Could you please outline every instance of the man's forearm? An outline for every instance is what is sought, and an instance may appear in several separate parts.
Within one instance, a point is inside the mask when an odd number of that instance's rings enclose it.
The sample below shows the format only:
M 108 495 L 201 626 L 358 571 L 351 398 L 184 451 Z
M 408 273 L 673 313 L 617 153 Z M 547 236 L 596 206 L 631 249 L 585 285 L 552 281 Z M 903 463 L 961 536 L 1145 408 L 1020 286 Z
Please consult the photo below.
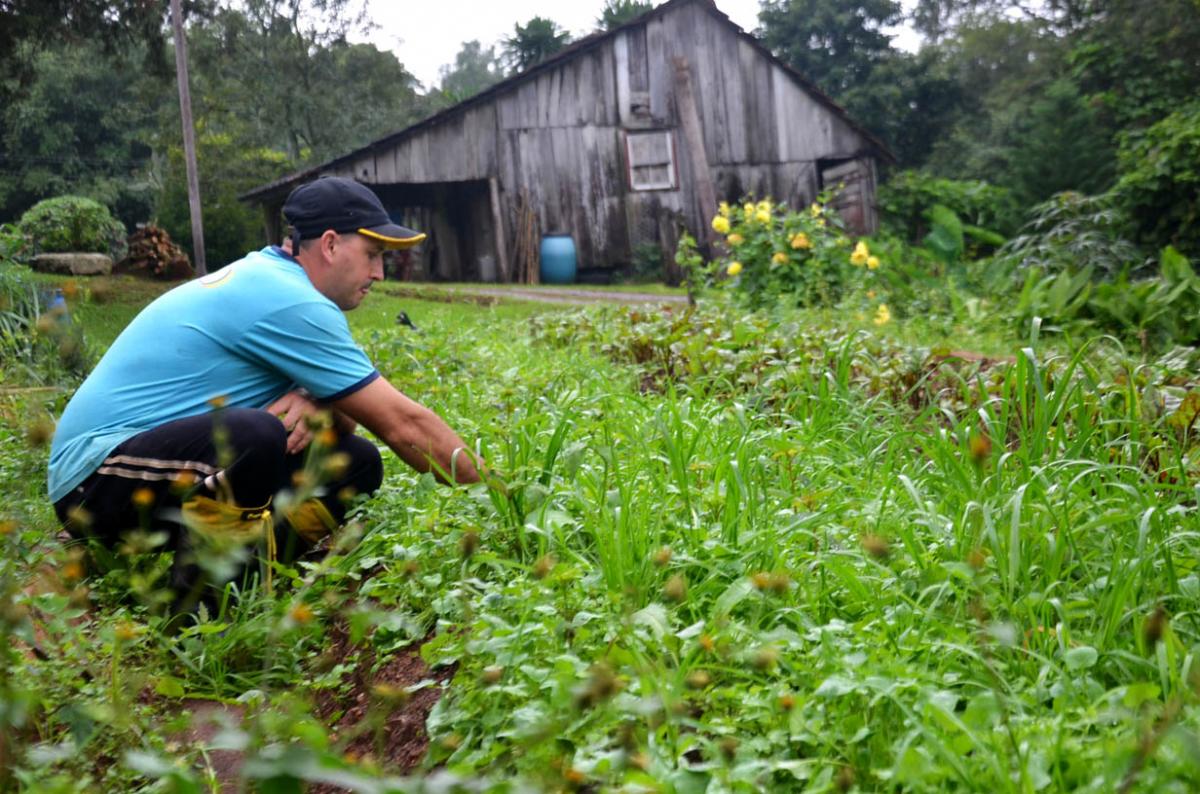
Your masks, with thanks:
M 419 471 L 431 471 L 443 482 L 473 483 L 480 481 L 480 474 L 473 454 L 457 434 L 433 411 L 423 408 L 409 422 L 393 427 L 383 438 L 390 448 L 408 464 Z

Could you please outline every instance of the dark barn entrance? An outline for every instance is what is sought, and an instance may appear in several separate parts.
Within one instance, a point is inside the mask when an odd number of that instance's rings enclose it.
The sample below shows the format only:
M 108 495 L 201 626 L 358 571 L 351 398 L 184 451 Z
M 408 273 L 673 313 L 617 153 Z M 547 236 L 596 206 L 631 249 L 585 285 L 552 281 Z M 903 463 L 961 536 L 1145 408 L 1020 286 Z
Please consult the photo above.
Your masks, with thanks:
M 496 243 L 497 237 L 491 204 L 491 191 L 487 179 L 457 182 L 376 184 L 372 186 L 394 221 L 427 234 L 427 239 L 414 253 L 410 278 L 417 280 L 442 281 L 496 281 L 498 276 Z

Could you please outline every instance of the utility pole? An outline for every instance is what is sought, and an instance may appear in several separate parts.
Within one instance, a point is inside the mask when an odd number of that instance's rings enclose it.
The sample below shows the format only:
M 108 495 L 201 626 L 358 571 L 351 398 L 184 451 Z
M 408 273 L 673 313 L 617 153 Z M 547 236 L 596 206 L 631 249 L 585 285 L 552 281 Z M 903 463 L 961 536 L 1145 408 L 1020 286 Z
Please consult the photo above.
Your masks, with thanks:
M 187 178 L 188 196 L 192 229 L 193 257 L 196 275 L 201 276 L 207 273 L 204 245 L 202 215 L 197 171 L 195 138 L 191 107 L 186 44 L 180 0 L 170 0 L 170 4 L 175 43 L 175 53 Z

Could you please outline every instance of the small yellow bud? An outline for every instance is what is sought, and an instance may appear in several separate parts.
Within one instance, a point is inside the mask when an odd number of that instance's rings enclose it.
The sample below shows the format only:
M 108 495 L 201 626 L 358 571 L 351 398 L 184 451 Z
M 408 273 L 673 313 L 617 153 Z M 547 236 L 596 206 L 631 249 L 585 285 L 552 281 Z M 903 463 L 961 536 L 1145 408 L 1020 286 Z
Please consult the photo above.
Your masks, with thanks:
M 864 549 L 869 555 L 878 560 L 886 560 L 890 554 L 890 545 L 886 539 L 872 533 L 868 533 L 863 536 L 861 541 Z
M 787 254 L 783 252 L 775 252 L 772 257 L 773 264 L 777 265 L 781 265 L 785 264 L 790 260 Z
M 727 274 L 732 277 L 741 273 L 743 269 L 742 263 L 735 261 L 729 264 L 726 270 Z
M 726 240 L 729 245 L 734 246 L 739 245 L 744 242 L 744 238 L 741 234 L 737 233 L 733 233 L 727 236 Z
M 535 563 L 532 570 L 534 578 L 540 580 L 545 578 L 550 574 L 557 562 L 553 554 L 546 554 L 539 558 Z
M 666 600 L 670 602 L 679 603 L 686 599 L 687 591 L 687 583 L 685 577 L 681 574 L 674 574 L 665 584 L 663 590 L 663 595 Z
M 135 490 L 131 496 L 131 500 L 134 506 L 141 510 L 147 509 L 153 505 L 156 499 L 154 492 L 150 488 L 142 487 Z
M 294 605 L 289 614 L 290 618 L 296 623 L 300 625 L 304 625 L 310 622 L 314 616 L 313 610 L 306 604 L 302 602 Z

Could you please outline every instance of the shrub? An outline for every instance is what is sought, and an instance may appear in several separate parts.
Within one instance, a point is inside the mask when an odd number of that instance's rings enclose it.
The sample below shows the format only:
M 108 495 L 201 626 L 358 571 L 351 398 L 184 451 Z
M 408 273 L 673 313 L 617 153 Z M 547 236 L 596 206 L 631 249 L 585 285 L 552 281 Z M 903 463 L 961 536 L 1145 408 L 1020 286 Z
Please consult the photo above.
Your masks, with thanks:
M 990 230 L 1008 238 L 1021 226 L 1022 210 L 1010 189 L 975 180 L 955 180 L 938 178 L 916 171 L 905 171 L 897 174 L 879 188 L 879 205 L 884 230 L 914 244 L 923 240 L 933 227 L 930 213 L 934 207 L 941 206 L 951 211 L 967 225 Z
M 852 280 L 856 283 L 862 279 L 855 271 L 871 271 L 879 266 L 879 259 L 871 255 L 864 241 L 854 246 L 844 232 L 836 215 L 821 202 L 815 203 L 806 211 L 795 212 L 766 200 L 731 207 L 723 202 L 713 222 L 713 229 L 725 236 L 726 255 L 710 265 L 710 277 L 723 273 L 732 278 L 728 283 L 736 300 L 749 308 L 765 307 L 782 302 L 794 306 L 833 306 L 841 299 Z
M 35 205 L 22 216 L 18 225 L 23 234 L 28 238 L 35 252 L 82 252 L 107 253 L 117 260 L 122 256 L 126 230 L 120 222 L 113 218 L 107 207 L 91 199 L 69 195 L 44 200 Z
M 1121 175 L 1114 191 L 1117 201 L 1133 220 L 1139 240 L 1155 247 L 1172 244 L 1187 255 L 1200 255 L 1200 102 L 1193 102 L 1143 131 L 1125 136 L 1119 151 L 1119 167 Z

